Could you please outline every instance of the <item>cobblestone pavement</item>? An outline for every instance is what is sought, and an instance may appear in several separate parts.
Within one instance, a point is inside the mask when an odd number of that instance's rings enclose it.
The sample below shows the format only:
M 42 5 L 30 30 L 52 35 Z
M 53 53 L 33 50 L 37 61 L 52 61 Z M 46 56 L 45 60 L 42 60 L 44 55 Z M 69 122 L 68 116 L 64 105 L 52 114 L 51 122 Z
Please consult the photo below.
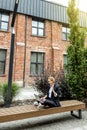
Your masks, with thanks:
M 74 117 L 73 118 L 70 114 L 70 112 L 68 112 L 57 114 L 46 116 L 33 118 L 27 119 L 16 121 L 9 122 L 5 123 L 0 123 L 0 130 L 87 130 L 87 111 L 85 110 L 86 111 L 82 111 L 83 118 L 82 119 L 78 119 Z

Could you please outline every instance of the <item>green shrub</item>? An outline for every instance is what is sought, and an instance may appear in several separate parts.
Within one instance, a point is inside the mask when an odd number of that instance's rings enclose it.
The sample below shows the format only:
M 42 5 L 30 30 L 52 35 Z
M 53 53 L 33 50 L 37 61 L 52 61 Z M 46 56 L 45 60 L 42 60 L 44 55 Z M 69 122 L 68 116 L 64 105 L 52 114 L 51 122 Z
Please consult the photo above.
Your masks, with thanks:
M 58 83 L 60 87 L 61 88 L 59 88 L 61 92 L 61 95 L 60 100 L 65 100 L 73 98 L 72 97 L 72 96 L 69 89 L 64 75 L 64 71 L 60 68 L 60 70 L 56 70 L 56 72 L 49 71 L 51 70 L 49 69 L 45 70 L 43 75 L 44 76 L 36 77 L 35 81 L 35 85 L 37 89 L 45 95 L 46 95 L 47 91 L 48 82 L 48 78 L 50 75 L 54 77 L 57 84 Z
M 0 93 L 2 96 L 5 104 L 6 100 L 6 96 L 8 87 L 8 83 L 5 83 L 1 84 L 0 82 Z M 11 97 L 11 104 L 13 99 L 19 91 L 19 87 L 20 88 L 16 83 L 12 83 Z
M 75 0 L 71 0 L 69 3 L 69 7 L 67 9 L 68 19 L 70 31 L 69 36 L 69 43 L 70 43 L 68 47 L 67 48 L 67 63 L 66 68 L 67 72 L 66 76 L 67 82 L 71 92 L 74 99 L 83 100 L 85 98 L 87 98 L 87 48 L 85 48 L 85 41 L 87 29 L 83 27 L 84 28 L 81 28 L 79 18 L 79 14 L 80 12 L 76 6 Z

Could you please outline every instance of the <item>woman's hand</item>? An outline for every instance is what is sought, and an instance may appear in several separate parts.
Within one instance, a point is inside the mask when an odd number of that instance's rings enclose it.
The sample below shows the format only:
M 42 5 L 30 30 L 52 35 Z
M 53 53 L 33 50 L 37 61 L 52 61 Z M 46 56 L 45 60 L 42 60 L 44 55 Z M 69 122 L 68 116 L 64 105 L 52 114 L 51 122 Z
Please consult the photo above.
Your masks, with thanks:
M 42 101 L 46 99 L 47 95 L 43 96 L 45 97 L 40 98 L 40 101 Z
M 56 98 L 57 96 L 57 94 L 53 88 L 53 93 Z

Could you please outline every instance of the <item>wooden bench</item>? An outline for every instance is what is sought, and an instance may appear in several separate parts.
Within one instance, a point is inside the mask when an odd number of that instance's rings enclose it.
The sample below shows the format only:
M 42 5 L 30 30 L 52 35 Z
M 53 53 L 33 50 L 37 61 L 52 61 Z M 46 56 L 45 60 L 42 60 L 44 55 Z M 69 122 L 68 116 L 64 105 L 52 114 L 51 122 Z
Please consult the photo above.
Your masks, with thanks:
M 39 110 L 36 106 L 32 105 L 18 106 L 7 108 L 0 108 L 0 123 L 3 122 L 5 122 L 17 120 L 24 119 L 28 118 L 41 116 L 46 115 L 58 113 L 70 111 L 72 116 L 74 116 L 80 119 L 82 118 L 82 109 L 86 108 L 85 107 L 85 103 L 75 100 L 70 100 L 66 101 L 61 101 L 61 107 L 50 108 L 42 109 Z M 77 110 L 78 114 L 79 115 L 76 115 L 72 112 L 75 110 Z

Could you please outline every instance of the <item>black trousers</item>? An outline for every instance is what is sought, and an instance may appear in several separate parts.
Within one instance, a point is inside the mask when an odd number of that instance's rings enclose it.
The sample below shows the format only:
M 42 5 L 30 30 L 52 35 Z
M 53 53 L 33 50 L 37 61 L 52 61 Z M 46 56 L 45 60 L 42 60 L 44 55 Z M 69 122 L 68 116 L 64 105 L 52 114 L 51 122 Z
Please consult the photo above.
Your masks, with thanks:
M 42 104 L 41 102 L 42 105 L 52 107 L 59 107 L 60 105 L 59 103 L 58 105 L 51 99 L 46 99 Z

